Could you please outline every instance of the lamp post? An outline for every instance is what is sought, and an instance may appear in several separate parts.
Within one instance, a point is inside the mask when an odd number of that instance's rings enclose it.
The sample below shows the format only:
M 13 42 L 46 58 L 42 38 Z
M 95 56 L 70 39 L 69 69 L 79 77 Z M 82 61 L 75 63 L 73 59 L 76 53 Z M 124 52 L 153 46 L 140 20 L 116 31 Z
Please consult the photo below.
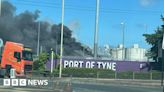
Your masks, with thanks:
M 37 45 L 37 56 L 39 56 L 40 44 L 40 20 L 38 23 L 38 32 Z
M 95 27 L 94 40 L 94 58 L 97 58 L 97 54 L 98 42 L 98 26 L 99 20 L 98 22 L 99 18 L 99 0 L 97 0 L 96 5 L 96 20 Z
M 124 33 L 125 29 L 125 23 L 123 22 L 121 22 L 122 28 L 122 43 L 123 47 L 122 48 L 122 60 L 126 59 L 125 58 L 125 54 L 124 56 L 125 52 L 124 54 L 124 49 L 125 43 L 124 45 L 125 39 L 124 35 L 125 37 L 125 31 Z
M 59 74 L 59 78 L 61 78 L 62 72 L 62 64 L 63 50 L 63 30 L 64 16 L 64 0 L 62 0 L 62 12 L 61 25 L 61 43 L 60 47 L 61 45 L 60 50 L 60 65 Z
M 164 92 L 163 77 L 164 77 L 163 73 L 164 75 L 163 70 L 164 72 L 164 33 L 163 33 L 162 46 L 162 67 L 161 72 L 162 70 L 161 79 L 161 85 L 163 88 L 163 92 Z M 163 22 L 162 29 L 163 27 L 162 31 L 164 28 L 164 18 L 161 14 L 161 18 Z
M 53 73 L 54 63 L 53 65 L 54 61 L 54 52 L 52 47 L 51 49 L 51 74 Z

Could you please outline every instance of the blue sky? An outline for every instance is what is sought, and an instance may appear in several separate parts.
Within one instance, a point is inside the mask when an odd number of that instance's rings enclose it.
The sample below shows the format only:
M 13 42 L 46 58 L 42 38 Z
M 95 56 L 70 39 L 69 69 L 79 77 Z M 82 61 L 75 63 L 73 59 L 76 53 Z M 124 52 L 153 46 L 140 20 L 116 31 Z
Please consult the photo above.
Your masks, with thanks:
M 136 43 L 138 43 L 141 47 L 145 48 L 149 48 L 150 46 L 146 43 L 144 38 L 141 34 L 148 33 L 153 33 L 156 28 L 162 24 L 162 22 L 160 19 L 160 14 L 164 14 L 164 10 L 163 6 L 164 4 L 164 0 L 100 0 L 99 31 L 99 38 L 98 42 L 99 46 L 104 46 L 102 45 L 108 44 L 112 46 L 116 46 L 121 43 L 122 43 L 122 27 L 121 23 L 124 22 L 125 26 L 125 47 L 129 47 Z M 78 40 L 79 41 L 91 47 L 93 47 L 94 34 L 95 26 L 95 16 L 96 12 L 95 10 L 96 4 L 96 0 L 65 0 L 65 13 L 64 24 L 68 26 L 73 32 L 73 36 L 77 38 Z M 57 24 L 61 22 L 61 0 L 7 0 L 10 1 L 17 9 L 16 14 L 18 14 L 26 10 L 32 11 L 39 10 L 41 11 L 41 15 L 40 20 L 45 20 L 50 22 L 51 23 L 55 23 Z

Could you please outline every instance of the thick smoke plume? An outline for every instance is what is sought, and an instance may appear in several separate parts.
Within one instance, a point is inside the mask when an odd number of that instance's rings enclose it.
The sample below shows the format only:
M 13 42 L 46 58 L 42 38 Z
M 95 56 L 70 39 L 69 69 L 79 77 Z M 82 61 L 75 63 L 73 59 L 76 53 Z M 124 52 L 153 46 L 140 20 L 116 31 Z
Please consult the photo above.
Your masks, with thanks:
M 12 41 L 22 43 L 27 46 L 32 48 L 34 53 L 36 53 L 37 44 L 38 28 L 38 24 L 39 24 L 37 20 L 38 20 L 40 11 L 38 10 L 34 11 L 36 12 L 25 11 L 18 15 L 15 15 L 16 7 L 13 6 L 13 5 L 6 1 L 3 1 L 2 4 L 0 20 L 0 39 L 1 37 L 4 41 Z M 55 51 L 55 52 L 59 54 L 60 42 L 60 32 L 61 24 L 57 24 L 49 25 L 51 24 L 45 21 L 41 21 L 40 24 L 40 46 L 41 46 L 43 51 L 49 52 L 52 47 Z M 86 55 L 90 55 L 91 54 L 90 51 L 82 46 L 81 43 L 77 42 L 75 38 L 72 38 L 72 32 L 68 27 L 64 26 L 64 55 L 67 56 L 77 56 L 83 55 L 83 53 L 84 51 Z

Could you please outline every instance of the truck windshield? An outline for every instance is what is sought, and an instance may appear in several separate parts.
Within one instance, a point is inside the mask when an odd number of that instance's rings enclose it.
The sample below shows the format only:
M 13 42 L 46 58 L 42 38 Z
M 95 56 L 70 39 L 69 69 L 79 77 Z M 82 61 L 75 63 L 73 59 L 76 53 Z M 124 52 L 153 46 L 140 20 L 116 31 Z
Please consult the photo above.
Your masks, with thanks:
M 22 54 L 22 58 L 23 60 L 27 60 L 32 61 L 33 60 L 32 56 L 32 52 L 28 51 L 26 51 L 24 50 Z

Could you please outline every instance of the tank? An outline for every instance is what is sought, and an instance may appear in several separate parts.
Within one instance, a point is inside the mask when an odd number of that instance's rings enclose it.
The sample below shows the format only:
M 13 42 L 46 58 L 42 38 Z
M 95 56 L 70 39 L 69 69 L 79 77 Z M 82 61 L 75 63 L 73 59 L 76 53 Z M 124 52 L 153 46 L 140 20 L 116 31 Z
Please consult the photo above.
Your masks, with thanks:
M 111 56 L 113 60 L 124 60 L 125 58 L 125 48 L 124 50 L 123 45 L 120 44 L 118 47 L 119 48 L 113 48 L 111 51 Z
M 138 44 L 134 44 L 132 48 L 126 48 L 126 59 L 132 61 L 145 61 L 146 57 L 145 58 L 146 49 L 140 48 L 139 48 Z

